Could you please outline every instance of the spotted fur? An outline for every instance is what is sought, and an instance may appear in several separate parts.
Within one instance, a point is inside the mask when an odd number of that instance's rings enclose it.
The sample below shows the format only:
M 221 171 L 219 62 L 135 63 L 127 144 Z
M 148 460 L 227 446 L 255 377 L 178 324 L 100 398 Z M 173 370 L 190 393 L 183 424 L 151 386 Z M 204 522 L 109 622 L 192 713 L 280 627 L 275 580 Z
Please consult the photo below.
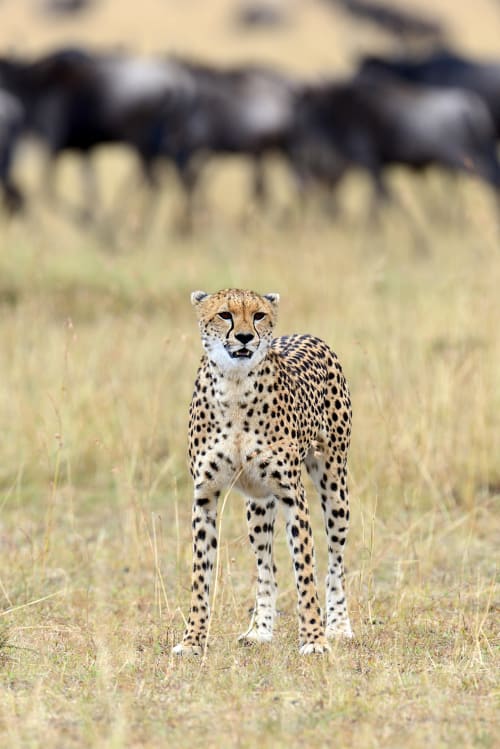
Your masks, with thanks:
M 240 639 L 268 643 L 273 637 L 276 594 L 275 566 L 273 560 L 273 532 L 278 505 L 285 511 L 286 533 L 294 567 L 298 599 L 300 653 L 304 654 L 328 650 L 327 638 L 339 635 L 352 637 L 345 599 L 343 555 L 349 520 L 346 462 L 351 430 L 351 404 L 346 381 L 337 358 L 324 341 L 309 335 L 293 335 L 272 339 L 279 301 L 278 294 L 261 295 L 248 291 L 230 289 L 211 294 L 193 291 L 192 302 L 196 309 L 205 353 L 197 375 L 190 411 L 189 438 L 189 459 L 194 488 L 192 524 L 193 546 L 192 598 L 188 623 L 182 642 L 173 649 L 177 653 L 201 653 L 205 645 L 209 619 L 210 582 L 217 549 L 216 516 L 218 499 L 227 487 L 234 486 L 245 494 L 249 535 L 257 564 L 257 587 L 256 602 L 250 626 Z M 303 463 L 320 494 L 328 543 L 328 570 L 326 580 L 326 615 L 323 619 L 317 592 L 313 540 L 301 472 Z

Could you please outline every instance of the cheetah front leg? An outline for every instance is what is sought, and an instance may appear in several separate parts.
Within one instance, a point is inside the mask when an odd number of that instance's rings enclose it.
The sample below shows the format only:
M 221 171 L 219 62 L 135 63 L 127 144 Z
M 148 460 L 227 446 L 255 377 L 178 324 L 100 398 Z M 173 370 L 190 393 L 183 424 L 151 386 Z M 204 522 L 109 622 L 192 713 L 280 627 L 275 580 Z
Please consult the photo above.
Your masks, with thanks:
M 351 638 L 353 635 L 348 614 L 345 591 L 344 568 L 344 552 L 349 522 L 349 508 L 347 478 L 345 459 L 339 464 L 338 459 L 339 454 L 334 449 L 331 453 L 328 449 L 326 455 L 310 454 L 306 459 L 306 467 L 320 495 L 328 544 L 328 570 L 325 583 L 326 593 L 326 634 L 328 638 L 341 637 Z
M 243 642 L 251 642 L 266 643 L 272 640 L 276 606 L 276 598 L 277 586 L 275 578 L 276 570 L 273 559 L 273 546 L 274 526 L 277 506 L 274 498 L 270 497 L 262 501 L 247 500 L 246 504 L 249 539 L 256 557 L 257 569 L 257 587 L 255 607 L 248 630 L 238 638 Z
M 299 483 L 295 496 L 282 496 L 281 500 L 284 507 L 286 522 L 286 533 L 294 568 L 298 599 L 299 627 L 299 645 L 301 654 L 322 653 L 329 650 L 324 630 L 316 585 L 314 547 L 307 503 L 303 486 Z
M 217 547 L 217 530 L 216 526 L 218 491 L 211 495 L 195 496 L 192 515 L 193 559 L 193 566 L 191 588 L 191 603 L 188 624 L 181 643 L 173 647 L 173 653 L 200 655 L 203 651 L 207 635 L 210 612 L 210 585 Z

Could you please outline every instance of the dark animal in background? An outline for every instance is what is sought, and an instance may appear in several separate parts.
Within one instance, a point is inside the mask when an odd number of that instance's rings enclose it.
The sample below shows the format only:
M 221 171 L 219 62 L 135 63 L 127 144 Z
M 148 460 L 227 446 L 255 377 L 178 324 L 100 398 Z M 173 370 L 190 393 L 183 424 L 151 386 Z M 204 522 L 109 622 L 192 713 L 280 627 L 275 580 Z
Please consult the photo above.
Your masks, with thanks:
M 8 212 L 17 212 L 23 205 L 24 199 L 20 190 L 13 181 L 12 174 L 12 164 L 16 147 L 17 147 L 22 130 L 24 112 L 21 102 L 7 91 L 0 89 L 0 189 L 2 203 Z
M 81 49 L 62 49 L 33 61 L 23 61 L 7 58 L 0 59 L 0 85 L 21 101 L 24 110 L 23 131 L 36 136 L 47 149 L 49 157 L 45 186 L 47 193 L 53 189 L 53 171 L 58 155 L 72 150 L 84 157 L 83 163 L 86 189 L 85 214 L 93 215 L 97 200 L 98 188 L 89 158 L 94 148 L 102 144 L 117 143 L 128 144 L 138 154 L 145 174 L 150 178 L 151 159 L 156 155 L 159 143 L 158 123 L 178 97 L 184 83 L 189 87 L 189 81 L 175 62 L 136 58 L 123 53 L 95 54 Z
M 375 79 L 398 79 L 407 81 L 415 85 L 434 86 L 449 88 L 461 88 L 475 93 L 483 99 L 490 111 L 494 124 L 497 138 L 500 138 L 500 61 L 480 61 L 465 57 L 449 50 L 441 50 L 419 58 L 405 56 L 401 57 L 366 56 L 360 61 L 358 75 Z
M 433 164 L 454 171 L 462 171 L 474 174 L 495 188 L 500 187 L 500 165 L 496 154 L 495 133 L 490 114 L 483 101 L 473 93 L 458 89 L 452 90 L 416 87 L 398 82 L 354 79 L 346 82 L 332 82 L 306 88 L 298 99 L 294 157 L 305 175 L 314 179 L 319 158 L 308 161 L 309 143 L 313 153 L 324 153 L 322 165 L 328 155 L 332 164 L 332 172 L 318 175 L 334 185 L 348 168 L 356 166 L 370 173 L 378 199 L 388 199 L 390 194 L 385 178 L 385 167 L 399 163 L 417 171 Z
M 44 188 L 47 193 L 53 192 L 53 171 L 54 161 L 60 153 L 73 149 L 85 153 L 97 143 L 108 141 L 108 135 L 96 121 L 95 99 L 88 84 L 92 71 L 93 58 L 83 50 L 66 49 L 54 52 L 35 60 L 4 57 L 0 59 L 0 84 L 22 103 L 23 113 L 22 130 L 25 135 L 35 136 L 47 150 L 49 158 Z
M 263 158 L 272 153 L 287 154 L 295 116 L 295 86 L 290 79 L 278 72 L 266 67 L 253 65 L 222 69 L 181 59 L 177 61 L 184 72 L 192 78 L 193 94 L 182 106 L 171 109 L 166 117 L 160 153 L 176 165 L 190 204 L 200 175 L 200 171 L 208 157 L 215 155 L 241 155 L 251 159 L 254 165 L 254 195 L 259 202 L 266 199 L 266 186 L 263 171 Z
M 249 156 L 255 164 L 254 190 L 259 199 L 264 199 L 265 189 L 261 160 L 269 152 L 284 150 L 294 115 L 293 85 L 285 76 L 264 67 L 251 66 L 225 70 L 172 58 L 142 59 L 123 52 L 100 54 L 81 49 L 62 49 L 32 61 L 0 57 L 0 85 L 21 101 L 24 113 L 23 131 L 36 135 L 46 148 L 49 156 L 44 185 L 46 193 L 53 191 L 55 165 L 60 154 L 69 151 L 79 153 L 83 158 L 86 200 L 83 216 L 94 216 L 99 188 L 90 162 L 91 152 L 99 145 L 113 143 L 127 144 L 138 155 L 144 175 L 151 187 L 157 187 L 155 168 L 159 160 L 166 160 L 176 168 L 187 196 L 188 215 L 201 168 L 209 154 L 239 154 Z
M 500 65 L 476 65 L 450 54 L 431 57 L 433 65 L 413 61 L 366 59 L 354 79 L 307 86 L 269 67 L 249 64 L 225 69 L 176 57 L 140 58 L 123 51 L 101 53 L 68 47 L 34 59 L 0 58 L 0 187 L 5 204 L 13 210 L 22 204 L 22 195 L 12 179 L 12 167 L 17 144 L 24 134 L 33 134 L 42 142 L 49 156 L 44 191 L 50 194 L 59 155 L 70 150 L 83 156 L 86 196 L 80 216 L 93 217 L 98 200 L 98 187 L 90 158 L 95 148 L 106 143 L 124 144 L 136 155 L 147 183 L 158 191 L 157 167 L 165 162 L 175 168 L 186 195 L 186 224 L 191 224 L 195 191 L 207 159 L 236 154 L 252 163 L 254 198 L 263 203 L 266 197 L 265 161 L 268 155 L 278 154 L 290 167 L 303 191 L 315 183 L 334 189 L 347 170 L 357 167 L 369 172 L 379 199 L 390 197 L 384 170 L 393 163 L 420 170 L 430 165 L 472 173 L 497 189 L 499 185 L 499 167 L 494 140 L 500 133 L 500 110 L 495 85 L 500 78 Z

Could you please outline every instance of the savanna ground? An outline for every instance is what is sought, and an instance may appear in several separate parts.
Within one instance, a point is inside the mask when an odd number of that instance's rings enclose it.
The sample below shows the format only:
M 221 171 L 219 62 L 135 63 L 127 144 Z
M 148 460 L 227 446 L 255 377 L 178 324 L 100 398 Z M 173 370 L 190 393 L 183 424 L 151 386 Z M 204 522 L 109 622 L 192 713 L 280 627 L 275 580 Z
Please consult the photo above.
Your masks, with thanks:
M 207 174 L 207 209 L 192 237 L 182 239 L 166 229 L 179 202 L 174 188 L 166 189 L 161 211 L 143 239 L 134 241 L 143 195 L 131 188 L 117 222 L 118 244 L 112 251 L 45 205 L 39 195 L 28 218 L 2 224 L 0 243 L 0 427 L 0 557 L 0 745 L 8 747 L 217 747 L 222 746 L 497 747 L 499 642 L 498 547 L 500 539 L 500 272 L 499 235 L 490 195 L 470 180 L 451 185 L 436 173 L 417 181 L 399 173 L 393 182 L 414 214 L 419 234 L 396 209 L 387 210 L 378 228 L 366 225 L 366 183 L 351 177 L 342 191 L 343 218 L 332 224 L 315 204 L 299 215 L 286 175 L 276 165 L 272 173 L 275 203 L 264 215 L 245 203 L 247 174 L 236 161 Z M 348 598 L 356 640 L 336 645 L 328 657 L 298 657 L 294 583 L 282 525 L 278 528 L 279 616 L 275 642 L 271 647 L 241 648 L 235 639 L 247 624 L 253 600 L 254 562 L 247 542 L 242 498 L 232 493 L 224 504 L 210 646 L 204 659 L 173 658 L 170 647 L 181 637 L 189 602 L 191 489 L 185 459 L 187 412 L 200 346 L 188 292 L 230 286 L 282 292 L 279 333 L 308 331 L 326 338 L 339 354 L 351 386 L 355 414 L 350 469 L 352 524 L 346 552 Z M 104 183 L 104 210 L 134 165 L 122 152 L 104 152 L 97 160 Z M 329 62 L 327 41 L 314 45 L 310 28 L 319 29 L 326 16 L 303 11 L 304 70 Z M 325 547 L 319 503 L 309 490 L 320 582 L 325 572 Z M 266 43 L 283 64 L 295 61 L 296 27 Z M 40 26 L 29 40 L 41 47 L 67 39 L 69 27 Z M 206 35 L 193 29 L 178 9 L 168 11 L 195 49 L 208 50 Z M 29 151 L 20 167 L 31 194 L 40 193 L 38 159 Z M 61 167 L 61 194 L 77 200 L 76 165 L 68 158 Z M 80 33 L 103 43 L 105 23 L 89 16 Z M 5 22 L 2 38 L 22 28 L 13 11 L 2 10 Z M 120 33 L 133 23 L 132 10 L 116 17 Z M 487 47 L 491 30 L 485 2 L 481 30 Z M 161 10 L 150 0 L 138 26 L 146 39 L 147 9 Z M 136 47 L 159 49 L 157 23 L 154 40 Z M 464 10 L 463 39 L 472 38 Z M 20 21 L 28 3 L 18 3 Z

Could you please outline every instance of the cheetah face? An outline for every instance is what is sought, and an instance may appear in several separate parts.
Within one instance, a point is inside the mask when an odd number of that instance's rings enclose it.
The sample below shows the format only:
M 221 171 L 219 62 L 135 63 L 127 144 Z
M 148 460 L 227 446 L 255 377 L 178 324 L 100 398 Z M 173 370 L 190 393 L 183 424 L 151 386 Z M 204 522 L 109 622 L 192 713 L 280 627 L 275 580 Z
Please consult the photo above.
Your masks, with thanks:
M 192 303 L 196 308 L 203 346 L 210 360 L 215 362 L 223 371 L 239 371 L 251 369 L 263 360 L 270 344 L 276 319 L 279 295 L 275 294 L 259 295 L 250 291 L 230 289 L 211 294 L 200 291 L 193 292 L 191 297 Z

